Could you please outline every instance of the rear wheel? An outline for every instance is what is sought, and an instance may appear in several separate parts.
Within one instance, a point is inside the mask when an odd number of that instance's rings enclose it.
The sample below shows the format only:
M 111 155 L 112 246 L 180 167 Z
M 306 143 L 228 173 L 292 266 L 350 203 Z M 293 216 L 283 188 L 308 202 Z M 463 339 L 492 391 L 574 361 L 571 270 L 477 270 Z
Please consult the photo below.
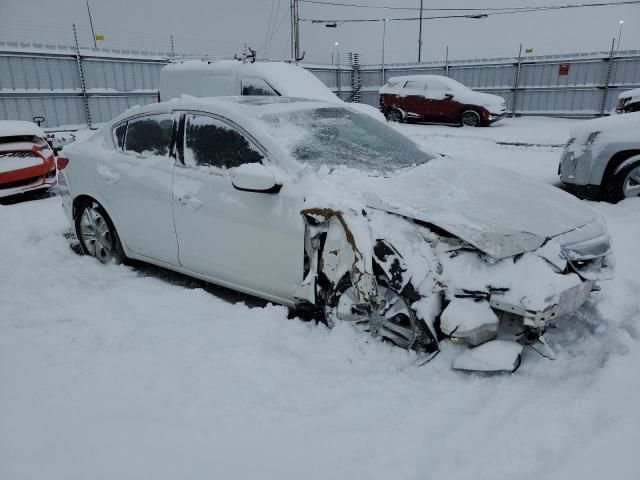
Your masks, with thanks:
M 118 235 L 112 222 L 102 207 L 96 201 L 89 201 L 81 204 L 75 221 L 76 235 L 78 239 L 83 253 L 94 257 L 104 264 L 113 263 L 121 263 L 125 257 Z
M 388 121 L 401 123 L 402 121 L 403 123 L 403 117 L 402 112 L 397 109 L 391 109 L 391 110 L 387 112 L 386 117 Z
M 477 127 L 481 126 L 481 120 L 480 116 L 476 111 L 472 110 L 468 110 L 463 112 L 461 119 L 462 124 L 468 126 Z
M 614 175 L 612 176 L 608 186 L 609 199 L 614 202 L 620 201 L 626 198 L 636 197 L 640 196 L 640 156 L 638 159 L 627 165 Z

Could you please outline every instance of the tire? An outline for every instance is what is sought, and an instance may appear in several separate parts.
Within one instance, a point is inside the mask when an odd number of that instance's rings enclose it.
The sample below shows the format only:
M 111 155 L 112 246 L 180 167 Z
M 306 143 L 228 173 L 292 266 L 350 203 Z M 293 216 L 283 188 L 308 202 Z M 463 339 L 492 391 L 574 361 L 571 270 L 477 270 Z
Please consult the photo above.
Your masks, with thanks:
M 91 256 L 95 258 L 104 264 L 121 264 L 126 258 L 120 240 L 113 223 L 103 208 L 96 201 L 86 201 L 81 204 L 78 210 L 75 220 L 75 226 L 76 234 L 83 254 Z
M 393 108 L 394 109 L 389 110 L 385 115 L 388 121 L 393 122 L 402 123 L 404 120 L 404 118 L 401 111 L 397 109 Z
M 389 302 L 390 306 L 386 309 L 386 305 L 376 312 L 367 313 L 360 309 L 353 309 L 357 305 L 353 296 L 353 288 L 348 274 L 339 283 L 334 292 L 327 301 L 327 314 L 337 321 L 348 321 L 361 331 L 390 342 L 401 348 L 415 351 L 432 353 L 438 350 L 438 344 L 423 320 L 419 319 L 416 313 L 411 307 L 411 301 L 404 295 L 393 290 L 384 278 L 378 278 L 378 290 L 382 298 Z M 398 313 L 386 319 L 386 314 L 393 311 Z
M 476 111 L 472 110 L 465 110 L 461 116 L 461 121 L 462 125 L 470 126 L 475 127 L 480 127 L 482 123 L 480 115 Z
M 610 179 L 606 187 L 607 189 L 608 198 L 611 202 L 616 203 L 626 198 L 636 197 L 640 196 L 640 156 L 636 160 L 627 165 L 614 175 Z

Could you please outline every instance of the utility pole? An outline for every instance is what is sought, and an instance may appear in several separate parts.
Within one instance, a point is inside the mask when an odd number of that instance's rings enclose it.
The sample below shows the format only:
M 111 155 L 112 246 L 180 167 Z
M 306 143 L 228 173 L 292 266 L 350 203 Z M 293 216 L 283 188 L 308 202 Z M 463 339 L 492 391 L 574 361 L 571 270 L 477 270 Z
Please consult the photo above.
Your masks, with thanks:
M 89 2 L 90 1 L 86 0 L 86 4 L 89 18 L 92 35 L 94 46 L 97 49 L 96 37 L 93 25 L 91 12 L 90 9 Z
M 421 61 L 422 39 L 422 28 L 423 6 L 423 0 L 420 0 L 420 8 L 419 29 L 418 50 L 418 63 L 422 62 Z
M 294 61 L 297 62 L 303 58 L 300 55 L 300 44 L 299 21 L 299 4 L 298 0 L 290 0 L 291 18 L 291 56 Z
M 383 86 L 386 83 L 385 78 L 385 51 L 386 29 L 386 25 L 389 20 L 385 18 L 383 21 L 383 30 L 382 45 L 381 66 L 382 82 Z

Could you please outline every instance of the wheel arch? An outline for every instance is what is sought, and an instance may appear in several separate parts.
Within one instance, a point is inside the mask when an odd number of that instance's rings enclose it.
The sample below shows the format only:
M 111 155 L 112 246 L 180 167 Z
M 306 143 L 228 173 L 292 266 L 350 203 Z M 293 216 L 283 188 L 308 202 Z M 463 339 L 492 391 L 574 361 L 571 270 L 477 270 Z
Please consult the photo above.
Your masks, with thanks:
M 102 207 L 109 217 L 109 219 L 113 224 L 118 234 L 119 239 L 123 249 L 128 257 L 133 255 L 131 251 L 127 248 L 126 240 L 123 236 L 123 232 L 116 217 L 113 214 L 113 213 L 108 205 L 101 196 L 96 194 L 83 193 L 75 196 L 72 202 L 72 218 L 75 223 L 79 211 L 79 207 L 85 202 L 95 201 Z
M 609 183 L 613 177 L 624 165 L 628 161 L 637 156 L 640 158 L 640 149 L 630 149 L 617 152 L 610 158 L 599 182 L 594 182 L 604 185 Z

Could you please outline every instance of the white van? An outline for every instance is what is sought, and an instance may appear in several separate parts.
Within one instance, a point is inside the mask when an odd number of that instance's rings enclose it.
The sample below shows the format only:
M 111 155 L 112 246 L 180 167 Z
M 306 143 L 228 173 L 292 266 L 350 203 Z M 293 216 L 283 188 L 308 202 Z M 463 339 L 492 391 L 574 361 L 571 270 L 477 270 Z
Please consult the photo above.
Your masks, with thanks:
M 165 101 L 185 94 L 197 97 L 252 95 L 272 95 L 305 98 L 343 104 L 344 102 L 313 74 L 302 67 L 283 62 L 259 62 L 251 63 L 234 60 L 219 60 L 215 61 L 199 60 L 182 60 L 172 62 L 161 69 L 160 77 L 159 101 Z M 382 114 L 374 107 L 363 104 L 348 104 L 357 110 L 384 121 Z

